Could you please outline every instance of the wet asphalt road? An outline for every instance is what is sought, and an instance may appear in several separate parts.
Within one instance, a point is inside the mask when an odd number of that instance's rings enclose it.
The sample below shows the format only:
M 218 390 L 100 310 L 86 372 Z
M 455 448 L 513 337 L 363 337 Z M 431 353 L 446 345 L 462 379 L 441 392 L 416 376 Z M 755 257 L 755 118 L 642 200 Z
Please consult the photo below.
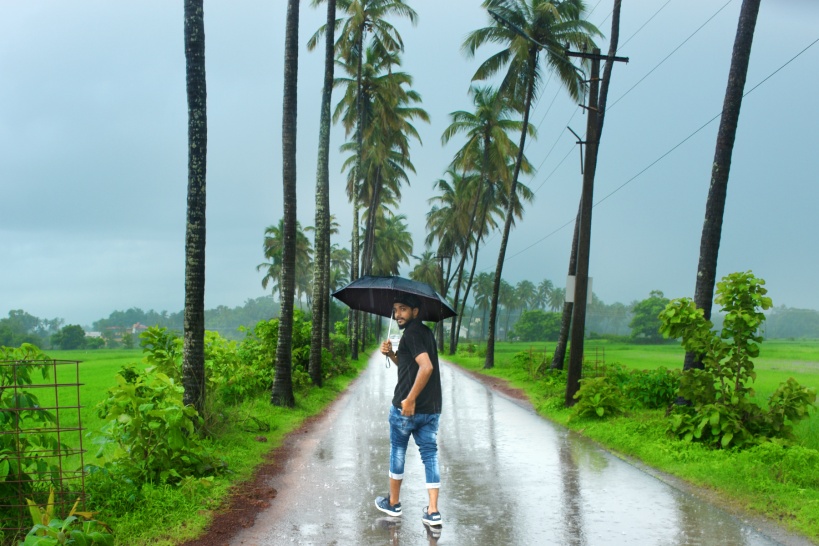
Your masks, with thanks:
M 453 366 L 444 365 L 441 370 L 444 402 L 439 434 L 439 451 L 442 485 L 439 507 L 445 522 L 440 530 L 431 534 L 421 522 L 421 511 L 427 504 L 423 467 L 415 443 L 409 442 L 402 495 L 403 517 L 390 519 L 374 508 L 374 497 L 387 493 L 389 448 L 387 417 L 396 375 L 395 366 L 385 369 L 383 356 L 376 354 L 355 384 L 309 432 L 301 436 L 285 471 L 270 484 L 278 490 L 278 496 L 250 527 L 232 540 L 231 545 L 251 546 L 296 544 L 325 545 L 570 545 L 757 546 L 781 544 L 733 516 L 675 488 L 618 459 L 576 435 L 551 424 L 527 409 L 483 386 Z

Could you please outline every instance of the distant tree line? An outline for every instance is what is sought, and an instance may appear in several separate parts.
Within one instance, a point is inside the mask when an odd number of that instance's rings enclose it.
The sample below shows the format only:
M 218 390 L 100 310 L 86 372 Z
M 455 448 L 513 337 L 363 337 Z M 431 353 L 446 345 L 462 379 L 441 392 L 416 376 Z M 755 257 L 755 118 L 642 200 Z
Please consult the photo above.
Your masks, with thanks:
M 43 348 L 60 349 L 86 349 L 123 347 L 134 348 L 137 337 L 131 332 L 135 324 L 163 327 L 173 331 L 182 331 L 182 312 L 172 313 L 132 308 L 122 311 L 114 311 L 106 318 L 95 321 L 89 331 L 79 325 L 66 325 L 63 318 L 41 319 L 22 310 L 9 310 L 8 317 L 0 319 L 0 346 L 17 347 L 24 343 L 31 343 Z M 663 341 L 658 332 L 659 320 L 657 316 L 668 301 L 660 291 L 654 290 L 645 300 L 635 301 L 628 305 L 620 303 L 606 304 L 593 293 L 587 313 L 587 336 L 628 336 L 636 341 L 649 343 Z M 502 306 L 499 339 L 527 341 L 555 341 L 559 327 L 559 313 L 552 310 L 559 303 L 555 299 L 550 306 L 544 298 L 530 306 L 523 306 L 511 297 L 506 306 Z M 206 330 L 219 332 L 225 338 L 239 340 L 245 337 L 240 328 L 252 329 L 258 322 L 278 317 L 279 305 L 271 295 L 247 300 L 243 305 L 234 307 L 220 306 L 206 311 Z M 772 309 L 767 317 L 764 335 L 766 339 L 819 339 L 819 310 L 792 308 L 783 305 Z M 486 323 L 481 318 L 484 310 L 478 304 L 466 308 L 469 340 L 485 340 Z M 333 302 L 331 306 L 331 324 L 346 318 L 346 309 Z M 714 315 L 713 320 L 715 327 L 720 328 L 722 316 Z M 91 338 L 86 335 L 92 332 L 101 332 L 102 338 Z M 465 326 L 461 334 L 468 333 Z

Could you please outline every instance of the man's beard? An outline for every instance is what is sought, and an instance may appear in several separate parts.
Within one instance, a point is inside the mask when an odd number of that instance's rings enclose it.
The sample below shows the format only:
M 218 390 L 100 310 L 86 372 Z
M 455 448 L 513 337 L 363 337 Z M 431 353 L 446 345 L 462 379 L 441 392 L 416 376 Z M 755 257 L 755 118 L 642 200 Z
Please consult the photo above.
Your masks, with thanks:
M 407 319 L 403 324 L 399 323 L 398 322 L 398 326 L 399 330 L 403 330 L 415 319 Z

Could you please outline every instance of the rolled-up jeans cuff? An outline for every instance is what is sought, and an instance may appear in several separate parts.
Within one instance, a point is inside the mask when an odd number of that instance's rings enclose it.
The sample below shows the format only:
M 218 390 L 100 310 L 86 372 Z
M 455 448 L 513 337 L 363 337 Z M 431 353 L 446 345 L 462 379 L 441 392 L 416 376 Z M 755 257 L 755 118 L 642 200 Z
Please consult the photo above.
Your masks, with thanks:
M 426 486 L 427 489 L 440 489 L 440 483 L 427 483 Z
M 403 480 L 403 474 L 394 474 L 393 472 L 389 472 L 389 476 L 391 479 L 398 480 Z

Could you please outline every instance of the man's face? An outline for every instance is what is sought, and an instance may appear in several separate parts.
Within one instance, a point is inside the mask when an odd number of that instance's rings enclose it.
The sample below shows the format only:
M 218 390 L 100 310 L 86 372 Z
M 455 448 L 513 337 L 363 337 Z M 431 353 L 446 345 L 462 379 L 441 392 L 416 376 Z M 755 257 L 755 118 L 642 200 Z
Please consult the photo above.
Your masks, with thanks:
M 401 329 L 405 328 L 409 322 L 417 317 L 419 310 L 418 308 L 414 308 L 402 303 L 394 303 L 393 308 L 393 312 L 396 322 Z

